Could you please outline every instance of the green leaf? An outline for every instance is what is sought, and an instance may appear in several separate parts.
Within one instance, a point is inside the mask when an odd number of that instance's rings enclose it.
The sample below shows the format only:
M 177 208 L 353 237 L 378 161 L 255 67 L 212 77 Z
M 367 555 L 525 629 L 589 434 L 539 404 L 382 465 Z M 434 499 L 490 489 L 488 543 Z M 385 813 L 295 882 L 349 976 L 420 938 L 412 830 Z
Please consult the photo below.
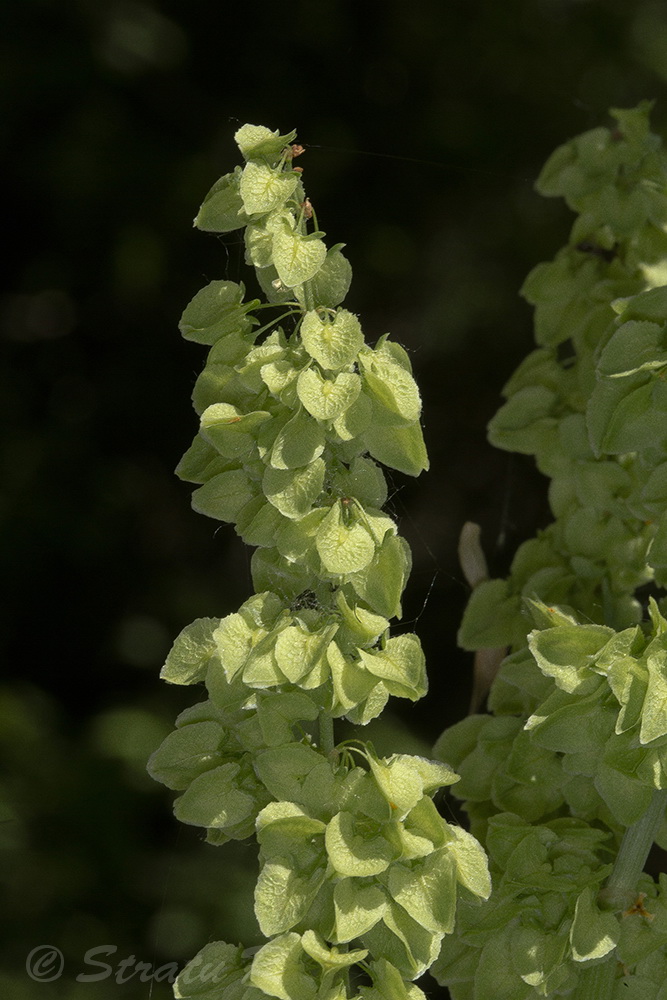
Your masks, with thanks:
M 245 664 L 255 641 L 264 633 L 260 632 L 258 637 L 256 631 L 241 613 L 235 613 L 222 619 L 213 635 L 220 661 L 229 682 Z
M 308 353 L 326 370 L 336 370 L 346 367 L 356 361 L 364 340 L 360 324 L 356 316 L 344 309 L 338 309 L 332 319 L 327 312 L 310 311 L 305 314 L 300 329 L 301 339 Z
M 216 474 L 225 470 L 227 462 L 201 435 L 197 434 L 191 446 L 184 454 L 175 471 L 176 475 L 182 480 L 193 483 L 202 484 Z
M 309 512 L 311 508 L 322 492 L 326 467 L 322 458 L 317 458 L 312 462 L 304 467 L 286 469 L 266 468 L 263 479 L 262 487 L 269 502 L 285 516 L 291 519 L 299 519 Z
M 344 878 L 336 883 L 334 890 L 335 928 L 336 940 L 341 943 L 349 942 L 363 935 L 381 919 L 386 911 L 388 903 L 385 893 L 380 886 L 360 883 L 355 878 Z
M 619 327 L 605 346 L 597 362 L 597 370 L 600 375 L 612 378 L 624 377 L 642 371 L 649 371 L 667 365 L 667 353 L 664 349 L 664 327 L 647 321 L 627 321 Z
M 216 403 L 207 407 L 201 416 L 200 435 L 207 441 L 221 454 L 229 458 L 235 458 L 246 454 L 255 447 L 254 431 L 273 416 L 267 411 L 256 411 L 244 414 L 236 407 L 228 403 Z
M 612 648 L 616 647 L 617 656 L 612 660 L 610 658 L 607 678 L 614 695 L 621 706 L 616 722 L 615 730 L 618 735 L 634 727 L 640 720 L 647 688 L 648 674 L 645 664 L 639 664 L 634 657 L 625 655 L 629 649 L 623 649 L 620 643 L 611 643 L 607 644 Z M 609 657 L 606 649 L 604 655 L 605 660 Z
M 251 567 L 253 585 L 256 591 L 270 590 L 277 594 L 282 599 L 289 603 L 295 600 L 306 591 L 311 590 L 318 581 L 303 563 L 289 562 L 280 553 L 277 548 L 266 548 L 257 550 L 252 554 Z
M 614 766 L 609 766 L 604 759 L 598 764 L 594 780 L 594 788 L 607 806 L 615 819 L 624 827 L 629 827 L 641 819 L 649 805 L 652 797 L 652 788 L 639 783 L 637 772 L 637 758 L 641 755 L 635 751 L 627 754 L 630 774 L 623 772 L 620 768 L 621 762 L 618 754 L 611 754 L 608 749 L 604 756 L 613 760 Z
M 646 660 L 646 665 L 648 669 L 648 685 L 642 711 L 641 727 L 639 737 L 641 743 L 646 744 L 667 734 L 667 649 L 658 647 L 660 640 L 656 640 L 656 648 L 651 644 L 653 651 L 648 653 Z
M 248 325 L 246 313 L 258 304 L 256 300 L 241 305 L 244 293 L 244 286 L 230 281 L 217 280 L 211 282 L 197 293 L 186 307 L 179 324 L 179 329 L 184 338 L 201 344 L 212 345 L 220 338 Z
M 173 986 L 174 996 L 179 1000 L 242 1000 L 245 989 L 243 982 L 247 970 L 243 955 L 243 948 L 222 942 L 213 942 L 206 945 L 181 971 Z
M 316 546 L 324 567 L 330 573 L 337 575 L 351 573 L 364 569 L 371 561 L 375 553 L 375 543 L 364 524 L 353 521 L 347 525 L 342 509 L 342 505 L 340 501 L 332 505 L 328 513 L 321 523 L 316 535 Z
M 334 422 L 334 430 L 343 441 L 350 441 L 359 437 L 367 429 L 373 414 L 373 406 L 371 400 L 362 392 L 351 406 L 342 413 Z
M 385 477 L 379 466 L 370 459 L 357 456 L 353 459 L 348 468 L 337 470 L 332 478 L 332 489 L 345 497 L 357 499 L 365 508 L 369 507 L 380 508 L 387 502 L 387 485 Z
M 242 406 L 246 404 L 248 399 L 248 393 L 234 369 L 228 363 L 218 364 L 208 363 L 197 378 L 194 385 L 192 395 L 193 406 L 197 414 L 202 414 L 207 407 L 224 399 L 231 403 Z
M 333 247 L 328 251 L 324 262 L 319 270 L 310 280 L 310 294 L 314 302 L 323 307 L 334 308 L 340 304 L 346 296 L 351 283 L 352 273 L 351 265 L 341 252 L 341 246 Z
M 315 980 L 306 973 L 303 962 L 304 954 L 299 934 L 290 932 L 275 938 L 263 946 L 254 956 L 250 974 L 250 982 L 269 996 L 276 997 L 280 1000 L 315 1000 L 317 992 Z
M 278 131 L 272 131 L 264 126 L 246 124 L 236 131 L 234 138 L 245 160 L 259 158 L 276 159 L 282 155 L 286 147 L 293 143 L 296 136 L 296 129 L 281 136 Z
M 422 975 L 437 957 L 443 935 L 426 930 L 401 907 L 393 903 L 381 921 L 364 936 L 363 943 L 374 956 L 385 959 L 393 964 L 403 978 L 412 979 Z
M 399 905 L 422 927 L 435 934 L 451 933 L 453 929 L 456 909 L 456 866 L 451 855 L 444 850 L 440 850 L 425 858 L 405 866 L 399 863 L 392 865 L 388 873 L 387 885 L 391 898 Z
M 372 774 L 382 794 L 392 808 L 392 819 L 404 819 L 425 794 L 429 794 L 444 785 L 451 785 L 458 781 L 458 776 L 449 766 L 438 761 L 404 754 L 393 754 L 381 760 L 369 755 L 368 760 Z
M 360 1000 L 427 1000 L 426 996 L 420 988 L 413 983 L 404 981 L 400 973 L 390 962 L 381 958 L 370 965 L 370 973 L 374 983 L 372 987 L 360 986 Z
M 460 996 L 470 1000 L 480 952 L 479 948 L 474 948 L 463 942 L 459 934 L 444 937 L 439 955 L 429 972 L 441 985 L 449 985 L 455 990 L 461 991 Z
M 264 741 L 268 747 L 279 746 L 294 740 L 293 729 L 296 723 L 317 718 L 319 709 L 312 699 L 301 691 L 261 692 L 257 695 L 257 713 Z M 279 662 L 277 648 L 283 633 L 281 633 L 276 644 L 276 658 Z
M 359 650 L 360 659 L 365 669 L 381 679 L 390 693 L 400 697 L 406 697 L 415 702 L 426 694 L 427 684 L 424 655 L 418 637 L 414 634 L 405 634 L 390 638 L 383 649 L 376 651 Z
M 590 670 L 594 665 L 598 656 L 615 634 L 613 629 L 605 626 L 580 624 L 582 625 L 568 625 L 531 632 L 529 636 L 529 647 L 540 669 L 545 675 L 553 677 L 557 685 L 563 690 L 569 692 L 575 691 L 586 677 L 590 675 Z
M 294 192 L 298 182 L 298 175 L 292 172 L 286 173 L 281 170 L 277 170 L 265 163 L 249 161 L 244 168 L 240 183 L 240 194 L 245 212 L 250 216 L 264 214 L 282 207 Z
M 263 494 L 254 498 L 245 505 L 237 514 L 235 530 L 248 545 L 268 547 L 273 546 L 277 532 L 286 522 L 281 513 L 270 503 L 265 501 Z
M 315 546 L 315 538 L 321 524 L 328 512 L 327 507 L 315 508 L 298 521 L 289 520 L 278 533 L 276 537 L 276 546 L 280 554 L 291 563 L 299 562 L 321 577 L 320 565 Z
M 563 626 L 579 625 L 579 619 L 572 609 L 559 606 L 550 606 L 539 599 L 531 597 L 523 597 L 523 606 L 529 613 L 535 626 L 540 630 Z M 529 575 L 529 579 L 533 579 L 540 571 L 535 572 L 535 568 L 539 563 L 549 559 L 550 551 L 535 551 L 536 561 L 531 558 L 530 553 L 526 565 L 519 566 L 519 561 L 522 553 L 532 544 L 527 541 L 519 550 L 512 566 L 512 572 L 519 576 Z M 535 548 L 539 550 L 539 540 L 533 538 L 532 542 Z
M 500 408 L 488 425 L 488 439 L 495 447 L 527 454 L 535 454 L 550 443 L 558 425 L 554 410 L 557 400 L 556 393 L 541 385 L 535 385 L 520 389 Z
M 325 823 L 311 816 L 302 808 L 293 802 L 285 801 L 271 802 L 261 810 L 257 818 L 257 828 L 258 838 L 263 847 L 268 849 L 268 855 L 276 854 L 281 855 L 289 853 L 289 844 L 296 838 L 306 844 L 315 836 L 324 833 Z M 283 696 L 273 696 L 275 700 Z M 323 762 L 320 756 L 319 763 Z
M 613 913 L 600 911 L 595 902 L 595 895 L 592 886 L 587 886 L 579 895 L 576 902 L 573 922 L 570 931 L 570 940 L 574 961 L 583 962 L 601 958 L 609 954 L 617 945 L 620 935 L 619 922 Z
M 662 445 L 667 434 L 667 417 L 660 394 L 661 384 L 659 380 L 641 372 L 622 379 L 607 379 L 597 384 L 589 400 L 587 410 L 587 422 L 592 445 L 597 455 L 604 454 L 620 454 Z
M 387 421 L 385 408 L 375 404 L 369 424 L 364 431 L 362 440 L 373 458 L 385 465 L 411 476 L 417 476 L 429 467 L 428 459 L 421 429 L 418 423 L 406 426 L 400 426 Z
M 301 788 L 301 798 L 305 806 L 312 815 L 316 815 L 326 821 L 337 807 L 340 797 L 340 787 L 343 777 L 335 772 L 328 756 L 322 755 L 319 764 L 313 768 L 304 776 Z
M 573 693 L 557 688 L 539 705 L 525 723 L 526 730 L 534 734 L 534 739 L 540 746 L 562 753 L 587 755 L 590 760 L 596 760 L 614 728 L 614 709 L 602 707 L 601 700 L 606 692 L 603 684 L 599 684 L 593 692 L 585 696 L 580 692 Z
M 312 930 L 307 930 L 302 937 L 302 946 L 305 952 L 322 967 L 323 971 L 331 973 L 344 970 L 351 965 L 361 962 L 368 954 L 366 949 L 357 949 L 345 952 L 339 952 L 337 948 L 328 948 L 321 937 Z
M 471 996 L 496 1000 L 533 1000 L 536 994 L 535 988 L 522 982 L 509 959 L 511 952 L 511 940 L 513 929 L 512 924 L 486 936 L 481 950 L 475 948 L 474 992 Z
M 411 839 L 417 838 L 430 841 L 433 849 L 444 846 L 449 837 L 448 826 L 439 814 L 433 801 L 428 795 L 424 795 L 410 812 L 404 822 L 404 829 Z M 402 856 L 405 858 L 405 851 Z
M 256 593 L 243 603 L 239 612 L 250 625 L 269 630 L 274 627 L 283 614 L 285 609 L 282 601 L 274 594 L 267 592 L 265 593 Z
M 259 494 L 259 486 L 250 479 L 244 470 L 239 469 L 224 472 L 214 476 L 207 482 L 192 493 L 192 507 L 197 512 L 216 519 L 233 523 L 243 506 Z
M 385 686 L 374 676 L 360 669 L 358 664 L 345 657 L 336 642 L 331 642 L 327 652 L 336 704 L 334 710 L 336 715 L 345 714 L 347 718 L 359 725 L 365 724 L 381 712 L 388 699 L 389 694 Z
M 234 826 L 251 817 L 256 808 L 255 798 L 240 789 L 238 782 L 240 765 L 229 762 L 207 771 L 195 778 L 183 794 L 174 802 L 174 814 L 182 823 L 217 829 L 223 829 Z
M 652 516 L 661 515 L 667 508 L 667 462 L 663 462 L 651 470 L 641 489 L 641 501 L 643 506 Z
M 386 618 L 401 617 L 401 597 L 410 570 L 411 558 L 409 546 L 403 538 L 388 532 L 384 537 L 381 546 L 377 547 L 373 559 L 366 569 L 351 576 L 351 582 L 355 592 L 375 610 Z
M 361 825 L 353 814 L 345 810 L 336 814 L 327 825 L 325 836 L 326 849 L 331 864 L 338 875 L 360 877 L 376 875 L 386 870 L 397 855 L 395 849 L 379 832 L 379 825 L 371 824 L 367 821 Z
M 421 411 L 421 400 L 418 388 L 410 373 L 392 357 L 386 349 L 379 348 L 374 351 L 370 349 L 361 352 L 359 358 L 366 384 L 371 395 L 380 405 L 405 422 L 412 423 L 418 419 Z
M 161 745 L 151 756 L 147 765 L 148 772 L 152 778 L 175 790 L 184 789 L 200 774 L 221 763 L 220 748 L 224 741 L 224 734 L 220 725 L 212 721 L 204 721 L 183 726 L 168 735 Z
M 660 518 L 651 546 L 648 557 L 648 563 L 657 570 L 664 570 L 667 566 L 667 510 Z M 664 587 L 664 581 L 661 582 Z
M 279 278 L 285 286 L 291 288 L 310 280 L 319 272 L 326 258 L 327 249 L 323 241 L 312 236 L 303 236 L 288 226 L 284 225 L 274 233 L 272 245 L 272 259 Z
M 294 217 L 288 209 L 277 209 L 267 215 L 254 219 L 245 229 L 246 262 L 251 264 L 260 271 L 271 268 L 273 281 L 278 277 L 273 264 L 273 238 L 277 232 L 281 232 L 286 228 L 293 231 L 295 224 Z
M 243 202 L 239 190 L 241 171 L 238 167 L 233 173 L 226 174 L 218 180 L 208 192 L 194 220 L 194 225 L 202 231 L 224 233 L 236 230 L 247 224 L 248 217 L 244 210 Z
M 605 155 L 612 145 L 609 129 L 598 127 L 588 131 L 559 147 L 551 155 L 542 169 L 535 186 L 539 193 L 547 197 L 560 196 L 565 197 L 570 205 L 578 205 L 580 198 L 590 190 L 594 191 L 609 177 L 608 168 L 605 172 Z
M 296 857 L 289 857 L 267 862 L 263 864 L 255 890 L 255 913 L 262 933 L 267 937 L 290 930 L 305 917 L 317 894 L 320 890 L 326 876 L 326 869 L 324 865 L 312 873 L 302 873 L 294 867 Z
M 667 286 L 662 286 L 643 291 L 628 298 L 616 300 L 612 305 L 622 316 L 624 320 L 642 320 L 663 323 L 667 317 Z
M 299 372 L 292 361 L 284 359 L 264 365 L 261 369 L 261 378 L 273 396 L 290 409 L 296 409 L 298 405 L 298 398 L 296 388 L 296 382 Z
M 360 605 L 349 605 L 341 588 L 336 593 L 336 604 L 341 615 L 344 629 L 350 636 L 351 645 L 355 648 L 361 646 L 373 646 L 390 625 L 388 619 L 365 609 Z
M 307 368 L 299 375 L 297 383 L 297 394 L 305 409 L 318 420 L 334 421 L 355 402 L 361 390 L 361 382 L 359 376 L 353 373 L 340 373 L 333 379 L 325 379 L 316 369 Z
M 279 632 L 275 630 L 259 639 L 254 645 L 243 668 L 243 680 L 248 686 L 263 689 L 283 683 L 284 679 L 278 667 L 275 657 L 275 646 Z
M 403 754 L 396 754 L 381 761 L 369 754 L 368 758 L 371 771 L 381 793 L 392 809 L 393 819 L 402 820 L 413 807 L 417 804 L 424 794 L 423 784 L 420 771 L 416 763 L 416 758 Z M 445 771 L 446 765 L 436 764 L 437 768 L 441 767 Z
M 264 267 L 256 270 L 257 279 L 267 301 L 274 304 L 293 303 L 295 296 L 295 290 L 291 288 L 286 287 L 278 276 L 276 268 L 272 264 L 268 267 Z
M 487 899 L 491 892 L 491 881 L 487 858 L 483 849 L 475 838 L 461 827 L 450 825 L 449 831 L 453 839 L 447 843 L 446 848 L 453 856 L 456 864 L 456 879 L 476 896 Z
M 291 469 L 308 465 L 322 454 L 325 444 L 325 436 L 323 428 L 309 415 L 300 410 L 297 414 L 288 421 L 279 432 L 272 447 L 270 462 L 274 468 L 283 469 Z
M 529 926 L 519 926 L 511 934 L 511 964 L 524 982 L 533 987 L 540 987 L 567 957 L 567 939 L 563 934 L 543 933 L 539 927 Z
M 337 630 L 338 626 L 334 624 L 315 632 L 308 632 L 297 625 L 289 626 L 280 633 L 276 643 L 275 654 L 278 665 L 290 683 L 299 684 L 304 677 L 314 674 L 313 683 L 315 687 L 324 682 L 329 674 L 327 655 L 327 649 Z
M 313 749 L 300 743 L 291 743 L 280 747 L 272 748 L 258 755 L 255 762 L 255 766 L 260 779 L 275 799 L 298 803 L 302 801 L 304 782 L 312 770 L 319 767 L 323 760 L 322 756 Z
M 521 601 L 519 596 L 510 592 L 509 584 L 506 580 L 497 579 L 483 581 L 473 590 L 466 607 L 457 640 L 459 645 L 466 650 L 503 647 L 512 643 L 516 631 L 517 619 L 520 624 Z
M 248 351 L 235 367 L 239 381 L 246 391 L 245 398 L 248 402 L 254 402 L 254 398 L 263 392 L 264 386 L 261 373 L 264 366 L 272 362 L 284 359 L 287 354 L 287 342 L 282 328 L 278 327 L 261 343 Z
M 217 651 L 214 633 L 221 620 L 210 618 L 201 618 L 184 628 L 175 641 L 169 653 L 160 674 L 161 678 L 169 683 L 180 684 L 192 684 L 204 679 L 211 658 Z

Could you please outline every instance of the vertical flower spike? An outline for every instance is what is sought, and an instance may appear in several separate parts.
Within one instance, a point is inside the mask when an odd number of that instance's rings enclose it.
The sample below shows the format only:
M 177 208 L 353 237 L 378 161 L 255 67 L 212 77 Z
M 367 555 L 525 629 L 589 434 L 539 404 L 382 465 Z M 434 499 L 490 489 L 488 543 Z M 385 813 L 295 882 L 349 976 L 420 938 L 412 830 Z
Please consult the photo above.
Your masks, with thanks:
M 434 962 L 444 935 L 452 931 L 459 887 L 470 897 L 488 897 L 490 884 L 485 854 L 472 836 L 444 821 L 431 797 L 459 778 L 447 765 L 403 755 L 380 760 L 364 743 L 335 747 L 334 720 L 341 717 L 362 726 L 378 715 L 391 695 L 416 701 L 427 692 L 424 656 L 416 634 L 391 635 L 391 619 L 401 616 L 401 597 L 410 568 L 410 551 L 384 507 L 388 490 L 380 464 L 416 476 L 428 465 L 420 424 L 421 400 L 406 352 L 384 336 L 370 347 L 356 315 L 341 307 L 352 277 L 340 243 L 328 250 L 293 159 L 302 152 L 292 132 L 282 136 L 261 126 L 245 125 L 235 135 L 245 163 L 213 185 L 196 217 L 194 226 L 214 234 L 243 229 L 247 259 L 267 300 L 246 299 L 243 284 L 215 279 L 193 297 L 180 320 L 183 337 L 210 348 L 192 395 L 200 429 L 177 469 L 179 477 L 196 485 L 191 502 L 197 512 L 230 524 L 254 551 L 251 563 L 255 591 L 233 615 L 194 622 L 177 639 L 161 675 L 170 683 L 206 685 L 208 699 L 180 714 L 175 730 L 149 760 L 149 773 L 181 794 L 173 807 L 180 821 L 204 827 L 212 845 L 257 833 L 261 865 L 254 910 L 267 943 L 249 960 L 233 945 L 207 944 L 175 983 L 175 996 L 207 1000 L 277 998 L 284 1000 L 415 999 L 424 996 L 412 982 Z M 361 967 L 367 984 L 356 990 Z
M 499 447 L 535 456 L 539 469 L 552 480 L 548 491 L 554 522 L 518 549 L 507 580 L 487 579 L 465 554 L 473 589 L 459 633 L 459 644 L 483 657 L 510 647 L 488 694 L 489 715 L 473 714 L 441 735 L 435 750 L 462 774 L 452 792 L 464 800 L 473 832 L 488 850 L 495 889 L 486 904 L 460 906 L 455 933 L 446 939 L 433 972 L 455 1000 L 571 996 L 577 1000 L 663 996 L 667 979 L 667 922 L 667 883 L 642 874 L 648 851 L 663 827 L 667 792 L 667 598 L 667 209 L 667 157 L 649 127 L 647 103 L 633 110 L 611 112 L 617 124 L 585 133 L 555 151 L 536 183 L 541 194 L 562 196 L 578 215 L 567 247 L 528 274 L 522 293 L 535 308 L 535 347 L 504 387 L 506 401 L 489 425 L 489 440 Z M 649 921 L 632 908 L 646 893 Z

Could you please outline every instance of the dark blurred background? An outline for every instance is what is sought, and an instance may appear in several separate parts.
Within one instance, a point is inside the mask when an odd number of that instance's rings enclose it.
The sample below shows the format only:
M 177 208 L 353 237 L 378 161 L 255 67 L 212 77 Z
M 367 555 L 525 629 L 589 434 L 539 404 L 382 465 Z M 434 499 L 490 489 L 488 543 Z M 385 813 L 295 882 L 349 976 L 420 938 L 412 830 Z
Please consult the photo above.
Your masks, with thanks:
M 185 303 L 208 279 L 246 275 L 237 233 L 221 240 L 193 231 L 191 221 L 208 187 L 239 160 L 232 133 L 244 121 L 299 132 L 307 190 L 330 243 L 344 241 L 356 275 L 346 306 L 360 314 L 368 341 L 388 331 L 410 351 L 422 392 L 431 471 L 415 483 L 395 474 L 392 508 L 413 548 L 415 564 L 405 607 L 426 648 L 432 690 L 425 702 L 406 707 L 395 701 L 371 733 L 379 749 L 425 752 L 442 729 L 467 713 L 471 661 L 456 649 L 455 633 L 468 591 L 457 565 L 456 542 L 463 521 L 479 521 L 494 573 L 503 573 L 517 544 L 549 521 L 542 480 L 528 460 L 493 451 L 485 441 L 485 425 L 499 404 L 499 388 L 531 345 L 531 312 L 517 295 L 526 272 L 564 243 L 571 220 L 565 206 L 536 196 L 533 181 L 551 149 L 573 135 L 607 121 L 607 109 L 655 97 L 654 129 L 664 134 L 667 121 L 667 5 L 653 0 L 410 0 L 293 0 L 289 3 L 216 4 L 199 0 L 2 0 L 0 7 L 0 129 L 5 256 L 0 302 L 2 469 L 0 492 L 4 680 L 0 688 L 0 813 L 2 959 L 0 993 L 11 1000 L 169 999 L 168 982 L 140 982 L 129 957 L 158 968 L 188 960 L 207 940 L 258 940 L 250 899 L 256 864 L 253 845 L 209 848 L 196 828 L 180 828 L 169 812 L 172 794 L 146 777 L 145 760 L 200 691 L 166 688 L 157 674 L 175 634 L 196 617 L 230 614 L 250 592 L 247 552 L 233 532 L 191 512 L 188 488 L 171 473 L 197 428 L 188 398 L 204 352 L 180 339 L 176 326 Z M 45 943 L 64 953 L 65 974 L 50 982 L 34 983 L 24 971 L 27 954 Z M 80 981 L 86 951 L 101 946 L 117 980 Z

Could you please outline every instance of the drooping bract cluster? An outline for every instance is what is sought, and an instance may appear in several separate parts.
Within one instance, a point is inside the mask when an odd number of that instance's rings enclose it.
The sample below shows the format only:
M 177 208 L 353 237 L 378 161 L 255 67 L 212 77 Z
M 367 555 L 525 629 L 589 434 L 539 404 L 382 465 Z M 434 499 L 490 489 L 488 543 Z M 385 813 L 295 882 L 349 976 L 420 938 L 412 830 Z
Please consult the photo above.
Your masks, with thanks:
M 483 581 L 473 591 L 458 638 L 467 650 L 506 646 L 508 653 L 488 696 L 489 715 L 473 714 L 442 735 L 435 751 L 461 774 L 453 793 L 465 800 L 472 831 L 488 849 L 495 892 L 480 908 L 462 907 L 455 934 L 445 942 L 436 972 L 456 1000 L 565 996 L 574 992 L 583 969 L 603 960 L 618 963 L 614 996 L 662 997 L 667 976 L 667 926 L 664 915 L 664 886 L 644 878 L 643 889 L 652 899 L 642 926 L 643 949 L 627 946 L 638 915 L 617 902 L 607 908 L 597 894 L 627 828 L 639 826 L 658 801 L 658 840 L 667 843 L 659 824 L 667 781 L 667 625 L 664 593 L 667 571 L 667 159 L 648 122 L 649 105 L 614 113 L 616 127 L 593 129 L 554 152 L 536 184 L 541 194 L 562 196 L 578 214 L 567 246 L 549 263 L 539 264 L 528 277 L 522 293 L 535 307 L 536 347 L 504 386 L 506 401 L 489 425 L 489 438 L 497 446 L 533 456 L 547 477 L 554 522 L 518 549 L 508 579 Z
M 330 729 L 336 717 L 364 725 L 380 713 L 390 695 L 416 700 L 427 692 L 424 659 L 418 638 L 409 632 L 390 636 L 390 619 L 401 616 L 401 597 L 410 568 L 410 550 L 384 509 L 388 487 L 379 464 L 415 476 L 428 466 L 419 420 L 422 405 L 406 351 L 385 336 L 369 347 L 356 316 L 342 307 L 352 272 L 339 244 L 327 250 L 293 158 L 301 152 L 293 133 L 282 135 L 247 124 L 234 136 L 246 163 L 213 185 L 194 222 L 200 229 L 218 234 L 244 229 L 246 256 L 268 301 L 244 300 L 244 286 L 224 279 L 210 282 L 187 306 L 179 326 L 185 338 L 211 348 L 192 395 L 200 428 L 176 473 L 195 485 L 193 508 L 231 525 L 254 551 L 251 564 L 255 594 L 224 619 L 200 619 L 180 633 L 161 675 L 170 683 L 206 685 L 208 700 L 186 710 L 148 765 L 152 776 L 181 793 L 174 806 L 179 820 L 206 828 L 211 844 L 258 834 L 261 867 L 254 907 L 262 932 L 270 939 L 252 958 L 233 945 L 211 944 L 180 974 L 175 996 L 214 1000 L 252 1000 L 267 996 L 288 1000 L 417 999 L 424 994 L 412 983 L 436 958 L 443 936 L 453 928 L 458 885 L 470 896 L 488 896 L 490 885 L 485 855 L 473 837 L 442 819 L 431 799 L 437 789 L 458 779 L 448 765 L 403 755 L 379 759 L 370 747 L 335 748 Z

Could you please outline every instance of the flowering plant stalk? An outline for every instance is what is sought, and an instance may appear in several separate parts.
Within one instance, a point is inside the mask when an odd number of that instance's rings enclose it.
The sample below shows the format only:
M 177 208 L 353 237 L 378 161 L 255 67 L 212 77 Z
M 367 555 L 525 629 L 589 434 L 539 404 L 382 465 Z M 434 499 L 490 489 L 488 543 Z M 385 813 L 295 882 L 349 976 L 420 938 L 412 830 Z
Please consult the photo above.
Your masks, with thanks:
M 488 851 L 493 889 L 487 900 L 462 900 L 453 934 L 445 938 L 433 972 L 455 1000 L 508 1000 L 568 996 L 581 1000 L 664 1000 L 667 996 L 667 875 L 654 879 L 643 871 L 652 843 L 667 847 L 667 598 L 667 255 L 667 157 L 649 127 L 649 104 L 613 113 L 614 127 L 593 129 L 555 151 L 536 182 L 542 195 L 564 197 L 577 216 L 567 247 L 529 274 L 522 293 L 535 308 L 535 347 L 503 388 L 506 401 L 489 425 L 490 440 L 499 447 L 534 456 L 549 485 L 553 523 L 518 549 L 507 579 L 481 580 L 472 592 L 459 633 L 460 644 L 491 664 L 506 655 L 488 694 L 488 714 L 474 713 L 442 734 L 435 752 L 462 776 L 451 792 L 463 800 L 472 832 Z
M 249 954 L 238 944 L 211 942 L 186 966 L 175 984 L 175 997 L 203 1000 L 362 1000 L 418 1000 L 425 995 L 413 982 L 436 960 L 443 937 L 454 929 L 457 894 L 469 900 L 487 898 L 491 889 L 485 853 L 471 834 L 441 818 L 431 796 L 459 778 L 447 763 L 401 754 L 381 758 L 363 741 L 336 742 L 335 719 L 364 725 L 380 713 L 391 695 L 416 701 L 427 692 L 424 657 L 416 634 L 391 632 L 410 567 L 410 550 L 383 506 L 388 493 L 381 465 L 415 476 L 428 466 L 420 425 L 421 400 L 405 350 L 385 336 L 368 346 L 357 317 L 342 307 L 352 271 L 339 243 L 327 249 L 294 159 L 303 152 L 293 132 L 282 136 L 262 126 L 245 125 L 234 136 L 245 162 L 212 186 L 194 222 L 199 229 L 216 234 L 244 230 L 247 263 L 253 266 L 266 301 L 246 300 L 243 284 L 214 279 L 186 307 L 180 326 L 183 336 L 210 349 L 192 395 L 200 429 L 177 469 L 178 476 L 197 485 L 191 502 L 196 511 L 232 525 L 253 551 L 251 567 L 255 591 L 233 615 L 195 621 L 178 636 L 161 674 L 171 684 L 205 684 L 207 699 L 185 711 L 148 764 L 151 775 L 180 793 L 173 810 L 182 822 L 204 827 L 210 844 L 257 836 L 261 869 L 255 893 L 255 913 L 266 943 Z

